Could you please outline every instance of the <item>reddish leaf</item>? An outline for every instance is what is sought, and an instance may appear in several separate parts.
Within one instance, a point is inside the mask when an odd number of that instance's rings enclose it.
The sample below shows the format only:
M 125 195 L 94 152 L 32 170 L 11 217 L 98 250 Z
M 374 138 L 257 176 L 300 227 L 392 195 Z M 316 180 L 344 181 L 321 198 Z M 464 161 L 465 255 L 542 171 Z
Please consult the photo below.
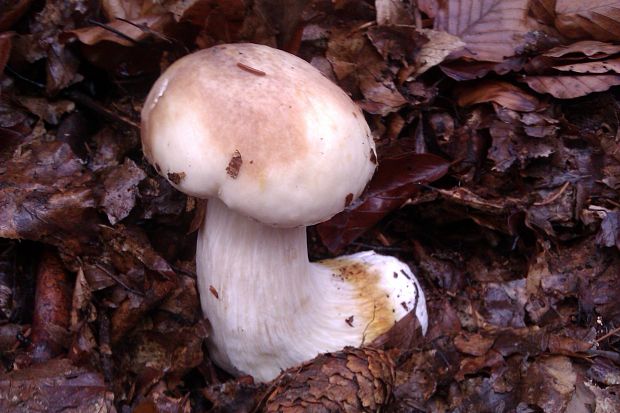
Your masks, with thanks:
M 432 182 L 441 178 L 448 172 L 450 163 L 444 159 L 432 154 L 406 154 L 400 156 L 383 159 L 377 172 L 365 194 L 345 210 L 324 223 L 319 224 L 317 228 L 323 242 L 331 252 L 335 252 L 340 250 L 377 223 L 385 216 L 402 205 L 406 200 L 417 192 L 420 187 L 416 184 Z
M 479 82 L 469 83 L 457 88 L 456 93 L 458 97 L 458 104 L 461 106 L 467 106 L 485 102 L 493 102 L 510 109 L 523 112 L 530 112 L 539 108 L 540 104 L 537 98 L 531 95 L 517 87 L 507 82 L 497 81 L 483 81 Z

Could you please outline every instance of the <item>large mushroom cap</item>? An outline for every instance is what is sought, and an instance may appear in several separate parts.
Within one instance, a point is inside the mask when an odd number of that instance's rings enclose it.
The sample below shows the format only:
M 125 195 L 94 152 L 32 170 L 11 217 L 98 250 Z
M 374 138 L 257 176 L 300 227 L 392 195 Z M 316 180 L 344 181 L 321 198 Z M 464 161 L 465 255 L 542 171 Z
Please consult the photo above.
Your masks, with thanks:
M 157 81 L 146 100 L 142 113 L 142 140 L 145 154 L 156 169 L 181 191 L 200 198 L 218 197 L 230 208 L 267 224 L 288 227 L 313 224 L 327 219 L 340 211 L 360 194 L 375 170 L 374 143 L 361 111 L 342 90 L 302 59 L 277 49 L 255 44 L 230 44 L 212 47 L 187 56 L 174 63 Z

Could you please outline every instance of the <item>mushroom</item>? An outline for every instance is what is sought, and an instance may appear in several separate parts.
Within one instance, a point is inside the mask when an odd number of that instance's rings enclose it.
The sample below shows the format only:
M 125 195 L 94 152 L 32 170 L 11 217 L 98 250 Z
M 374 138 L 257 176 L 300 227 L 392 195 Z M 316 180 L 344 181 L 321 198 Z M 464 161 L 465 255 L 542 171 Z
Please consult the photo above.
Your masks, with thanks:
M 424 293 L 408 266 L 395 258 L 369 251 L 313 263 L 308 261 L 306 227 L 329 219 L 358 197 L 377 168 L 374 141 L 360 108 L 340 89 L 306 61 L 285 52 L 257 44 L 231 44 L 217 46 L 188 55 L 171 65 L 152 87 L 142 110 L 142 141 L 145 156 L 173 186 L 191 196 L 208 199 L 207 212 L 198 235 L 196 257 L 198 285 L 203 312 L 210 325 L 208 347 L 212 361 L 233 374 L 250 374 L 260 381 L 272 380 L 282 370 L 315 357 L 321 353 L 369 343 L 413 310 L 424 333 L 428 325 Z

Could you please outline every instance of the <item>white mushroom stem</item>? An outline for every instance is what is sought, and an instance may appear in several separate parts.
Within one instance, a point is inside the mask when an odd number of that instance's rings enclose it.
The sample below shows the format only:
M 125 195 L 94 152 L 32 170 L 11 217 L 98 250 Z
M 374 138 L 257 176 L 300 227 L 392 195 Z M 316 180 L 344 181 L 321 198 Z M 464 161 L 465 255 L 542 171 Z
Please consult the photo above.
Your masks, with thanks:
M 313 358 L 319 353 L 338 350 L 347 345 L 358 346 L 387 331 L 396 322 L 414 308 L 424 332 L 428 323 L 423 292 L 407 266 L 396 259 L 367 252 L 311 264 L 308 260 L 305 227 L 291 228 L 274 228 L 232 211 L 222 202 L 216 199 L 209 199 L 206 216 L 198 237 L 197 254 L 198 283 L 203 311 L 211 326 L 209 341 L 210 355 L 215 362 L 230 372 L 250 374 L 260 381 L 272 380 L 281 370 Z

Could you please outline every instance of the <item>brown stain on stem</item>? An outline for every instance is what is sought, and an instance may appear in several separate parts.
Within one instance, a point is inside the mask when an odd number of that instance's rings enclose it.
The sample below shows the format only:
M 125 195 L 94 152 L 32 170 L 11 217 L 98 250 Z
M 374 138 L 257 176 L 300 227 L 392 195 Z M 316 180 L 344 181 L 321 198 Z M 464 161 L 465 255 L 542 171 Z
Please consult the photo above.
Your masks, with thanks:
M 391 303 L 385 292 L 380 286 L 381 275 L 378 271 L 369 269 L 364 263 L 339 258 L 321 261 L 322 264 L 330 268 L 339 278 L 353 287 L 356 292 L 355 296 L 360 310 L 359 315 L 359 320 L 356 316 L 356 325 L 365 326 L 363 341 L 361 344 L 370 342 L 380 335 L 391 329 L 396 322 L 395 315 L 392 309 Z

